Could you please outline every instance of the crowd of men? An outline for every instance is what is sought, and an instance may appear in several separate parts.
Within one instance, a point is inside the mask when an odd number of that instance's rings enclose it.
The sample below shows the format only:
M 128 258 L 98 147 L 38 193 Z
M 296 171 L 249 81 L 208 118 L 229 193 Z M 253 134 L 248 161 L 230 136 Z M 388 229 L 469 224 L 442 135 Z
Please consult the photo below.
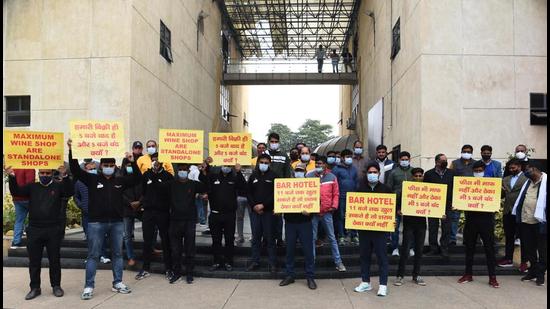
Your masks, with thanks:
M 30 291 L 25 298 L 32 299 L 41 294 L 40 275 L 43 248 L 47 247 L 51 285 L 55 296 L 63 296 L 61 285 L 60 246 L 64 235 L 66 203 L 72 195 L 82 212 L 82 224 L 88 246 L 84 288 L 80 298 L 87 300 L 93 297 L 97 262 L 112 262 L 113 275 L 112 292 L 127 294 L 132 291 L 122 280 L 124 266 L 123 247 L 129 267 L 137 265 L 133 247 L 135 219 L 141 220 L 143 231 L 143 258 L 134 279 L 141 280 L 149 277 L 156 241 L 159 236 L 166 279 L 172 284 L 182 280 L 193 284 L 196 228 L 208 222 L 212 240 L 213 263 L 210 271 L 233 270 L 234 246 L 244 243 L 243 226 L 245 213 L 249 213 L 252 235 L 252 254 L 246 271 L 261 270 L 261 248 L 267 247 L 269 273 L 278 274 L 276 247 L 286 247 L 285 276 L 279 286 L 294 284 L 296 274 L 294 267 L 296 247 L 299 240 L 305 259 L 305 275 L 309 289 L 316 289 L 315 274 L 315 251 L 326 242 L 331 251 L 335 269 L 340 272 L 347 271 L 339 249 L 345 245 L 359 246 L 362 279 L 355 292 L 365 292 L 373 289 L 370 276 L 371 257 L 374 250 L 379 268 L 380 278 L 377 296 L 386 296 L 388 292 L 388 252 L 400 259 L 394 286 L 404 285 L 406 258 L 414 255 L 413 282 L 421 286 L 427 285 L 421 275 L 422 255 L 427 254 L 449 259 L 449 247 L 456 245 L 461 213 L 452 206 L 453 180 L 454 176 L 503 177 L 502 198 L 506 255 L 497 262 L 495 248 L 495 213 L 466 211 L 463 240 L 466 249 L 464 275 L 457 282 L 462 283 L 473 281 L 472 267 L 476 244 L 480 237 L 485 250 L 490 286 L 499 288 L 495 273 L 496 267 L 513 267 L 513 254 L 517 238 L 521 240 L 521 271 L 526 273 L 522 280 L 544 285 L 546 268 L 546 198 L 547 176 L 542 167 L 528 158 L 526 145 L 517 145 L 513 158 L 508 161 L 503 169 L 501 163 L 491 159 L 493 149 L 487 145 L 481 147 L 481 160 L 474 160 L 474 147 L 467 145 L 462 146 L 460 158 L 449 163 L 446 154 L 436 154 L 434 167 L 426 172 L 421 168 L 411 166 L 412 155 L 405 151 L 398 153 L 397 162 L 389 160 L 387 146 L 379 145 L 372 160 L 366 158 L 362 141 L 356 141 L 351 149 L 328 152 L 326 156 L 314 154 L 307 145 L 300 143 L 288 152 L 281 149 L 279 135 L 271 132 L 266 143 L 257 144 L 258 156 L 252 160 L 253 173 L 246 179 L 240 166 L 212 166 L 210 157 L 200 165 L 174 164 L 159 161 L 157 143 L 151 139 L 145 146 L 137 140 L 119 167 L 114 158 L 103 158 L 98 162 L 86 158 L 82 163 L 72 157 L 72 140 L 67 141 L 69 170 L 63 166 L 56 171 L 40 169 L 35 183 L 34 171 L 5 168 L 4 172 L 9 175 L 9 186 L 15 202 L 17 217 L 12 248 L 20 247 L 25 218 L 28 211 L 27 248 L 29 257 Z M 393 233 L 345 229 L 347 192 L 395 193 L 397 197 L 395 229 Z M 274 183 L 276 178 L 320 178 L 320 213 L 274 214 Z M 440 219 L 401 215 L 402 184 L 405 180 L 448 185 L 445 216 Z M 430 250 L 423 250 L 427 233 Z M 110 248 L 110 260 L 106 255 L 106 248 Z

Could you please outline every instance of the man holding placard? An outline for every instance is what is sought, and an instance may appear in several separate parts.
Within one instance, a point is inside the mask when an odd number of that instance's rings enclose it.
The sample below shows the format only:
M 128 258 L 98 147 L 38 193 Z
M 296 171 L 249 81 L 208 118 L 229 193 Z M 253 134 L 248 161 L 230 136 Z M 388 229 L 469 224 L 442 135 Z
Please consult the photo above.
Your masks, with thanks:
M 458 281 L 458 283 L 465 283 L 473 281 L 473 267 L 475 250 L 478 237 L 482 240 L 485 251 L 489 276 L 489 285 L 495 288 L 501 287 L 496 279 L 496 272 L 495 239 L 494 235 L 495 227 L 495 209 L 474 208 L 472 207 L 472 211 L 465 211 L 464 242 L 466 249 L 466 268 L 465 273 Z M 453 197 L 456 207 L 460 204 L 459 200 L 472 192 L 480 192 L 497 191 L 499 195 L 497 201 L 500 202 L 500 185 L 495 191 L 483 186 L 482 182 L 478 185 L 471 186 L 462 190 L 455 182 L 455 187 L 458 192 L 454 192 Z M 475 178 L 468 177 L 468 179 L 474 180 L 484 177 L 486 164 L 482 161 L 476 161 L 473 165 L 473 173 Z M 480 199 L 473 195 L 468 197 L 468 200 L 475 201 L 481 205 L 490 197 L 480 193 Z M 454 180 L 460 182 L 460 177 Z M 470 206 L 475 202 L 469 202 Z M 494 178 L 485 178 L 488 179 L 496 179 Z

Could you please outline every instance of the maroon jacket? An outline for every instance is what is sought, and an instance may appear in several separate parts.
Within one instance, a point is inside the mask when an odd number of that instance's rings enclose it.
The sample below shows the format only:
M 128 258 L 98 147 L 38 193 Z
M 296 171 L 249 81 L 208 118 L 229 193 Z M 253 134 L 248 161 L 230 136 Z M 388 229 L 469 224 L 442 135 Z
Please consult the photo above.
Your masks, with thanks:
M 33 169 L 13 169 L 13 170 L 15 174 L 16 180 L 19 187 L 23 187 L 28 184 L 36 182 L 35 181 L 35 170 Z M 28 201 L 29 199 L 28 197 L 24 197 L 16 196 L 12 195 L 14 201 Z

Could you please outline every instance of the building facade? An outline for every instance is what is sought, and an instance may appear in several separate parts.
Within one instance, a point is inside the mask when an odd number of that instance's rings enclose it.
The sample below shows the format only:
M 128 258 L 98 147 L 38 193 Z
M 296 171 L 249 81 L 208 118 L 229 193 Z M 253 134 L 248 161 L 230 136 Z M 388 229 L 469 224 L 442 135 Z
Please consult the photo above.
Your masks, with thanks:
M 341 86 L 341 134 L 357 133 L 364 140 L 371 140 L 371 146 L 381 141 L 391 149 L 409 150 L 414 155 L 413 164 L 428 167 L 433 166 L 433 158 L 438 153 L 445 153 L 451 158 L 458 158 L 462 144 L 474 145 L 474 157 L 479 158 L 480 147 L 485 144 L 493 145 L 493 158 L 505 160 L 518 143 L 535 149 L 532 158 L 547 159 L 547 143 L 546 97 L 547 89 L 547 0 L 362 0 L 353 38 L 350 42 L 350 50 L 355 49 L 359 81 L 358 86 Z
M 3 119 L 5 128 L 51 131 L 68 133 L 69 121 L 75 119 L 121 120 L 125 126 L 127 141 L 158 139 L 158 128 L 198 129 L 206 131 L 246 131 L 246 90 L 241 87 L 223 87 L 222 82 L 223 53 L 236 53 L 235 43 L 227 33 L 217 1 L 189 0 L 182 1 L 166 0 L 153 1 L 143 0 L 85 0 L 71 1 L 3 0 L 3 92 L 4 96 Z

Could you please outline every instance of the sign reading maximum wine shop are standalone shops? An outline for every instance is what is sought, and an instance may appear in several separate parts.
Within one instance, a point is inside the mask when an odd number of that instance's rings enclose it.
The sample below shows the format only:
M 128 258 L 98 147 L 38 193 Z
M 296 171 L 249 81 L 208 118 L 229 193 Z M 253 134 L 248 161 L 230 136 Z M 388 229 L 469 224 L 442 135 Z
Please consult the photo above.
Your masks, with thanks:
M 64 142 L 63 133 L 42 132 L 28 131 L 15 131 L 3 130 L 3 140 L 5 165 L 13 168 L 30 169 L 56 169 L 63 165 L 64 147 Z
M 200 130 L 187 130 L 165 129 L 159 129 L 159 162 L 184 163 L 200 163 L 203 161 L 204 137 L 204 131 Z
M 346 199 L 346 215 L 345 228 L 353 230 L 364 230 L 390 232 L 394 231 L 396 200 L 396 194 L 378 193 L 368 193 L 348 192 Z

